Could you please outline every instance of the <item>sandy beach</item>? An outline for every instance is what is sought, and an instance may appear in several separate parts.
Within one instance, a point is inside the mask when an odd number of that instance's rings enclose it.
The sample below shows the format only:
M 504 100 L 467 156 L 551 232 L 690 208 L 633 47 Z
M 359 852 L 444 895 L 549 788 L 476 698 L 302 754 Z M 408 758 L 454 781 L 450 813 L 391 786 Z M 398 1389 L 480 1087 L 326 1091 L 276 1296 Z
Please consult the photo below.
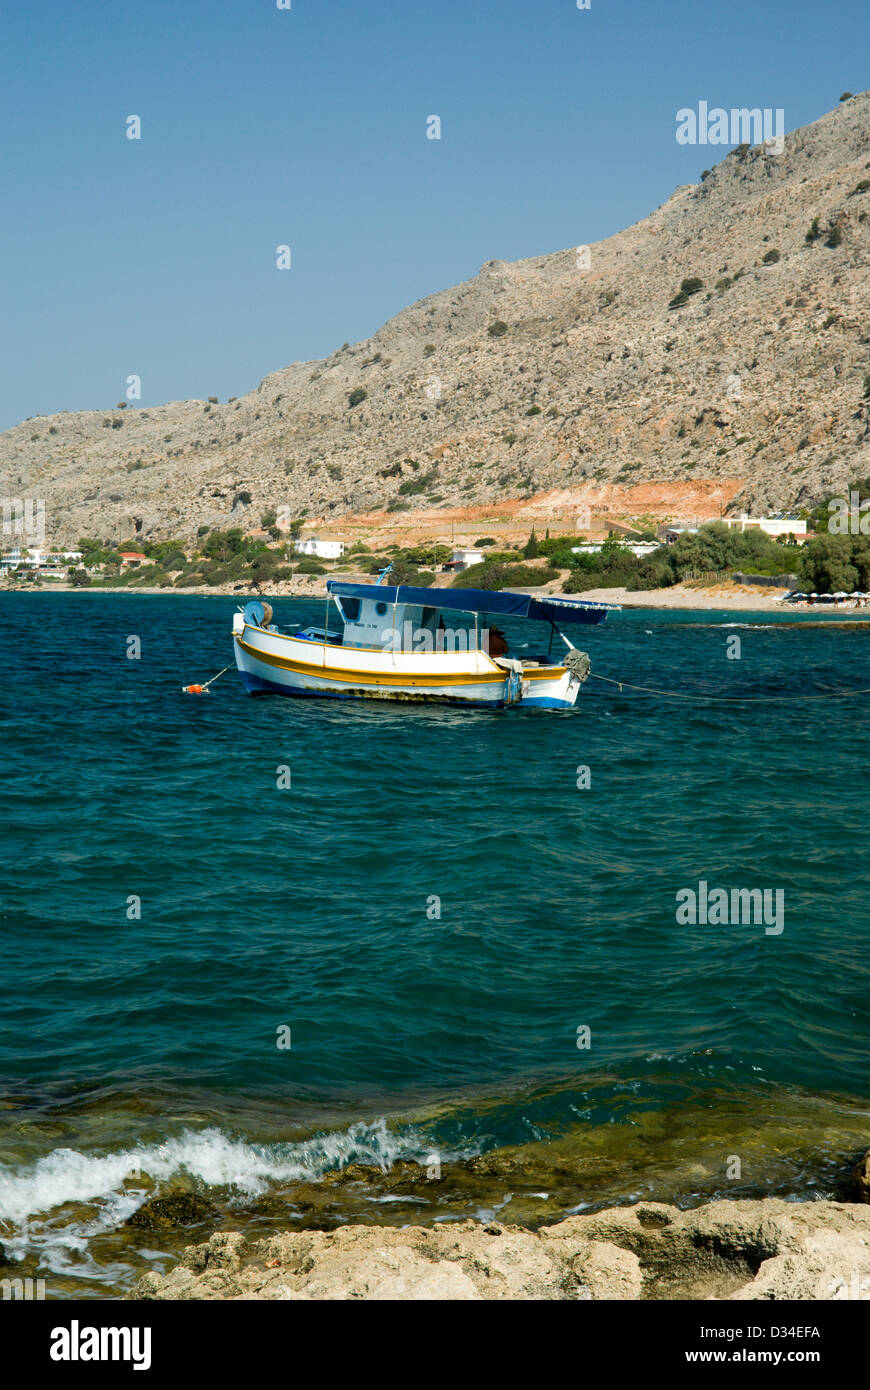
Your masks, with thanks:
M 780 600 L 788 590 L 726 583 L 705 588 L 690 583 L 658 589 L 634 591 L 623 587 L 603 588 L 565 594 L 565 598 L 603 602 L 633 609 L 696 610 L 772 613 L 798 613 L 831 621 L 837 614 L 842 620 L 870 622 L 870 610 L 832 604 L 785 604 Z M 112 586 L 83 588 L 61 584 L 29 588 L 15 585 L 14 592 L 102 594 L 188 595 L 225 596 L 241 604 L 253 598 L 272 598 L 326 599 L 324 576 L 294 577 L 292 581 L 265 586 L 258 592 L 248 584 L 165 588 L 141 586 L 129 587 Z M 561 579 L 532 592 L 561 597 Z M 341 574 L 341 578 L 352 582 L 373 583 L 371 575 Z M 9 591 L 12 586 L 0 586 L 0 592 Z
M 595 600 L 619 605 L 626 608 L 657 609 L 756 611 L 770 613 L 794 612 L 828 617 L 835 613 L 851 617 L 866 615 L 870 620 L 870 611 L 831 604 L 783 604 L 782 599 L 787 590 L 734 584 L 729 583 L 710 587 L 699 587 L 688 584 L 679 584 L 667 588 L 644 591 L 636 591 L 623 588 L 596 589 L 564 596 L 588 600 Z

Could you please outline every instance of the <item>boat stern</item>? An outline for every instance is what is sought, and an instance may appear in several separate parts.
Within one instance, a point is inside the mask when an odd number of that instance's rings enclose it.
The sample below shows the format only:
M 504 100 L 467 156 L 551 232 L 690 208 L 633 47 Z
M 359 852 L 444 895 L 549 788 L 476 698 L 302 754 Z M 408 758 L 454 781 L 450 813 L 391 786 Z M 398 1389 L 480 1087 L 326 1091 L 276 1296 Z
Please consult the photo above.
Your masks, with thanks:
M 562 665 L 528 670 L 524 671 L 524 690 L 522 704 L 531 707 L 555 709 L 569 709 L 574 707 L 582 685 L 590 674 L 591 664 L 588 654 L 572 647 Z

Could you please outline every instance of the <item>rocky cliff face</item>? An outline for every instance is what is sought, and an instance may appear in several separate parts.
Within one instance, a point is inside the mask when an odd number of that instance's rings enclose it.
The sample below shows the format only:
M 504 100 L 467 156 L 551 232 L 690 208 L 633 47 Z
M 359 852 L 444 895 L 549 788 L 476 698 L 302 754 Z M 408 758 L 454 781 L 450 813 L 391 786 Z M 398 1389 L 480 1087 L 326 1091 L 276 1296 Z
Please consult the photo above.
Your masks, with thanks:
M 369 341 L 340 349 L 324 361 L 293 364 L 269 376 L 250 395 L 223 404 L 189 401 L 154 408 L 79 412 L 29 420 L 0 436 L 0 493 L 45 498 L 50 535 L 59 543 L 86 534 L 117 540 L 131 534 L 191 537 L 199 525 L 256 524 L 267 506 L 328 518 L 392 506 L 471 506 L 586 485 L 723 480 L 723 505 L 754 509 L 816 500 L 870 470 L 870 100 L 868 91 L 787 137 L 782 155 L 744 146 L 734 150 L 696 185 L 681 187 L 647 219 L 603 242 L 515 263 L 488 262 L 473 280 L 415 303 L 383 326 Z M 702 281 L 702 287 L 669 308 L 683 280 Z

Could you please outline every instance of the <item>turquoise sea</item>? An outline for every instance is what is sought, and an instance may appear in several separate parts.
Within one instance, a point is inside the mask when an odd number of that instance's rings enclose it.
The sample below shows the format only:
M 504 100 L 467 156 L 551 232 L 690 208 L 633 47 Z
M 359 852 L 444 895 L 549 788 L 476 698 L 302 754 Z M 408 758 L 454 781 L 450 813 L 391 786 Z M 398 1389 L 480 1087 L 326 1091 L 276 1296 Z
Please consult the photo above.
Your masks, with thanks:
M 48 1296 L 114 1296 L 212 1229 L 490 1218 L 535 1223 L 604 1204 L 654 1197 L 688 1203 L 719 1195 L 842 1196 L 851 1164 L 870 1141 L 870 866 L 866 849 L 870 695 L 834 699 L 837 690 L 870 688 L 870 632 L 790 615 L 625 611 L 582 635 L 595 673 L 693 698 L 663 698 L 589 679 L 573 712 L 488 711 L 246 696 L 233 669 L 201 699 L 180 692 L 231 661 L 232 598 L 81 593 L 0 595 L 3 848 L 0 877 L 0 1243 L 23 1272 L 46 1278 Z M 712 887 L 783 890 L 784 930 L 775 936 L 756 923 L 679 925 L 676 894 L 703 881 Z M 148 1197 L 190 1192 L 213 1202 L 197 1227 L 156 1232 L 125 1224 Z M 514 652 L 547 644 L 543 628 L 504 621 Z M 277 622 L 320 616 L 322 603 L 275 600 Z

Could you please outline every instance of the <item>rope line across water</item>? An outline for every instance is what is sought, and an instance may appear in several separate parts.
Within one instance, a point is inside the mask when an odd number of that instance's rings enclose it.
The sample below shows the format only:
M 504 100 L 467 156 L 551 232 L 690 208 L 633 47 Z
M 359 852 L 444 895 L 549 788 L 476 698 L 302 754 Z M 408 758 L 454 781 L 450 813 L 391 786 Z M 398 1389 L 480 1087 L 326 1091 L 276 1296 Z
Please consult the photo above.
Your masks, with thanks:
M 676 692 L 638 685 L 599 675 L 591 671 L 588 677 L 619 686 L 620 691 L 626 689 L 668 698 L 725 702 L 756 702 L 813 701 L 844 698 L 870 694 L 870 688 L 853 690 L 833 691 L 821 694 L 807 695 L 741 696 L 733 696 L 687 692 Z

